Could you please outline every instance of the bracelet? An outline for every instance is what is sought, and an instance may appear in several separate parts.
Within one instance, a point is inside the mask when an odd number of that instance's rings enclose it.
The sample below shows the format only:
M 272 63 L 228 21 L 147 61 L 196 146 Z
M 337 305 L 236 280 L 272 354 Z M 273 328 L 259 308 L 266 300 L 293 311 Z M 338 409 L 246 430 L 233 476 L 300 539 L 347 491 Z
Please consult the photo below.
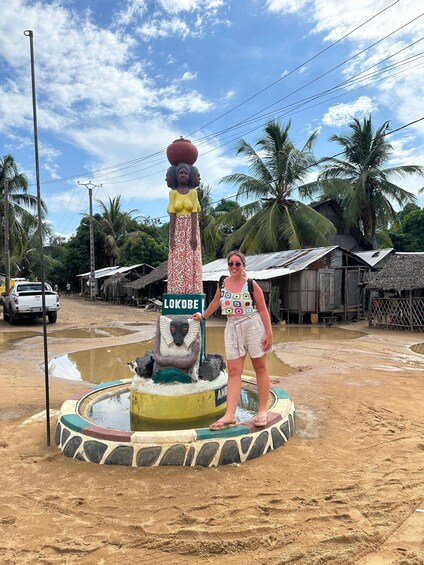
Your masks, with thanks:
M 206 321 L 206 319 L 202 313 L 201 318 L 203 321 Z

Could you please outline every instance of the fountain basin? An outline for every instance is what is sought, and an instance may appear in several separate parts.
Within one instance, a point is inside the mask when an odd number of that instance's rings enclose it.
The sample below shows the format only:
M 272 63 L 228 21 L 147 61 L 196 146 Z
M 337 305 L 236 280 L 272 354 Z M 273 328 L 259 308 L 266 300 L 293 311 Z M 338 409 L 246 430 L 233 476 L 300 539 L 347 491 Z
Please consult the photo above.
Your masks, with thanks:
M 87 417 L 87 406 L 96 401 L 116 393 L 120 390 L 129 390 L 132 378 L 93 386 L 77 393 L 62 404 L 55 432 L 55 442 L 64 454 L 77 460 L 99 464 L 141 467 L 162 466 L 195 466 L 212 467 L 234 463 L 240 463 L 263 455 L 269 451 L 282 446 L 295 432 L 295 406 L 288 393 L 283 389 L 275 387 L 270 391 L 268 425 L 263 428 L 255 427 L 253 419 L 240 422 L 238 426 L 217 431 L 212 431 L 207 428 L 188 427 L 181 430 L 157 431 L 125 431 L 97 426 Z M 243 382 L 252 386 L 252 380 L 243 378 Z

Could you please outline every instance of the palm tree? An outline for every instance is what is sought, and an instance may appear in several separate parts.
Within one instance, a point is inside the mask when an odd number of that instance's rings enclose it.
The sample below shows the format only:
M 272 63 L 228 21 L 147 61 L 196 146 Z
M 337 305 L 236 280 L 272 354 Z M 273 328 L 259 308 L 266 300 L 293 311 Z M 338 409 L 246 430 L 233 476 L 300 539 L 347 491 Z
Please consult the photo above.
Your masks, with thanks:
M 343 147 L 343 159 L 331 158 L 323 160 L 326 164 L 317 181 L 307 186 L 307 192 L 312 193 L 321 191 L 321 199 L 335 198 L 342 207 L 347 228 L 354 226 L 359 228 L 365 239 L 375 246 L 378 224 L 383 224 L 396 219 L 396 213 L 390 201 L 394 201 L 400 206 L 416 200 L 415 195 L 395 184 L 392 179 L 402 179 L 415 174 L 423 175 L 424 170 L 421 166 L 411 165 L 383 168 L 391 156 L 393 149 L 386 137 L 390 123 L 386 121 L 374 134 L 371 117 L 363 119 L 362 123 L 356 118 L 348 125 L 352 129 L 348 135 L 333 135 L 330 139 Z
M 31 228 L 35 229 L 37 225 L 37 197 L 28 193 L 28 181 L 26 175 L 18 172 L 17 164 L 13 156 L 9 154 L 0 159 L 0 210 L 3 225 L 5 213 L 5 194 L 4 192 L 6 180 L 8 183 L 8 212 L 9 222 L 10 250 L 12 255 L 19 256 L 23 251 L 28 234 L 28 229 Z M 40 203 L 43 216 L 48 211 L 42 199 Z M 0 237 L 0 249 L 3 249 L 4 242 L 3 237 Z
M 20 243 L 19 250 L 14 252 L 11 257 L 11 270 L 16 273 L 27 278 L 35 277 L 38 281 L 41 276 L 41 267 L 40 244 L 39 229 L 38 225 L 34 226 L 33 219 L 27 216 L 22 220 L 23 234 L 23 238 Z M 42 259 L 44 266 L 44 272 L 48 280 L 52 271 L 61 267 L 65 252 L 65 248 L 61 246 L 49 244 L 44 246 Z M 53 229 L 46 223 L 42 221 L 42 237 L 44 242 L 53 238 Z
M 123 212 L 121 208 L 121 195 L 113 198 L 108 197 L 109 203 L 109 207 L 100 200 L 96 200 L 102 209 L 102 218 L 100 224 L 104 234 L 104 247 L 106 255 L 110 258 L 110 266 L 114 266 L 116 261 L 119 256 L 119 248 L 128 232 L 134 225 L 136 218 L 131 217 L 133 213 L 138 213 L 135 209 L 128 212 Z
M 317 133 L 311 135 L 301 150 L 297 149 L 289 136 L 290 122 L 284 126 L 275 121 L 270 121 L 266 126 L 263 134 L 256 143 L 258 152 L 248 143 L 241 139 L 236 152 L 245 156 L 249 164 L 251 175 L 236 173 L 224 177 L 221 182 L 235 183 L 238 187 L 237 197 L 252 197 L 256 200 L 240 207 L 247 220 L 242 226 L 229 236 L 225 244 L 225 252 L 236 247 L 248 254 L 300 248 L 307 246 L 319 246 L 328 244 L 328 237 L 336 231 L 332 223 L 310 207 L 294 198 L 294 194 L 296 190 L 303 195 L 303 182 L 316 162 L 313 156 L 312 149 Z M 232 213 L 228 215 L 229 221 Z

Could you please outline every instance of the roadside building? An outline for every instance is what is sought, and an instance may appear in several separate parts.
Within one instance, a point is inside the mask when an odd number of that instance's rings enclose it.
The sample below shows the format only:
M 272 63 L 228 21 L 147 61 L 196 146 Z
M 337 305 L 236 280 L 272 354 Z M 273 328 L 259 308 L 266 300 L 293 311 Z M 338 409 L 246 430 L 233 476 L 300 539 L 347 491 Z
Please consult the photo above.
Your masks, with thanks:
M 395 253 L 381 270 L 371 277 L 366 288 L 375 293 L 371 300 L 369 323 L 370 327 L 409 331 L 424 331 L 424 253 Z
M 371 267 L 356 254 L 348 251 L 339 246 L 281 251 L 250 256 L 246 256 L 246 270 L 248 277 L 255 279 L 263 290 L 271 311 L 275 313 L 275 305 L 278 300 L 280 318 L 288 322 L 293 322 L 330 321 L 362 318 L 364 314 L 364 291 L 361 283 L 365 274 Z M 212 298 L 221 275 L 228 274 L 226 259 L 219 259 L 203 266 L 203 274 L 204 288 L 208 301 Z

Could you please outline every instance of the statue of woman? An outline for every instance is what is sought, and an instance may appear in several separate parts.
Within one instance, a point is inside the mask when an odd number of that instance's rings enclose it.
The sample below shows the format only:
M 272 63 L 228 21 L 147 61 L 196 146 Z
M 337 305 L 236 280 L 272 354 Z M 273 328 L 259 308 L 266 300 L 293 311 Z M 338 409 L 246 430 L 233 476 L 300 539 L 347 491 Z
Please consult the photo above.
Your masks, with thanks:
M 202 264 L 198 215 L 200 208 L 196 189 L 191 187 L 199 184 L 200 178 L 197 169 L 192 171 L 192 167 L 185 163 L 179 163 L 175 168 L 176 188 L 171 190 L 169 194 L 169 203 L 167 211 L 170 217 L 168 266 L 168 293 L 175 294 L 198 294 L 203 293 L 202 278 Z M 172 182 L 172 177 L 170 170 L 167 176 L 168 187 Z

